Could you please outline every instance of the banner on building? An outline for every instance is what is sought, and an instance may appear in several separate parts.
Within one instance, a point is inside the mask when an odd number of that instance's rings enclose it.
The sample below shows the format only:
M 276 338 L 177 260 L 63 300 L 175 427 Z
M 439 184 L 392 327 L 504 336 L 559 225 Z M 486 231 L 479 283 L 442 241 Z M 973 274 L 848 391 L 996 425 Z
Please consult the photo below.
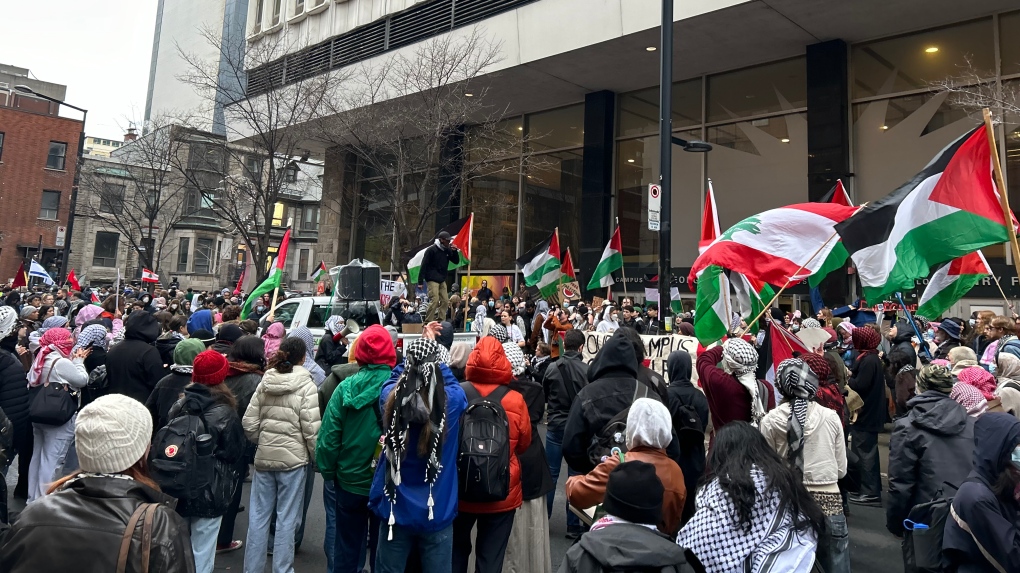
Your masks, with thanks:
M 401 296 L 406 293 L 406 288 L 403 282 L 386 280 L 380 280 L 380 302 L 385 307 L 389 305 L 392 298 Z
M 684 351 L 691 355 L 692 362 L 696 361 L 696 355 L 698 348 L 698 339 L 693 337 L 678 335 L 641 335 L 645 348 L 646 365 L 653 370 L 668 380 L 667 361 L 669 354 L 675 351 Z M 585 343 L 582 349 L 582 356 L 585 363 L 590 363 L 611 335 L 606 333 L 587 332 Z M 692 372 L 692 381 L 697 379 L 696 372 Z

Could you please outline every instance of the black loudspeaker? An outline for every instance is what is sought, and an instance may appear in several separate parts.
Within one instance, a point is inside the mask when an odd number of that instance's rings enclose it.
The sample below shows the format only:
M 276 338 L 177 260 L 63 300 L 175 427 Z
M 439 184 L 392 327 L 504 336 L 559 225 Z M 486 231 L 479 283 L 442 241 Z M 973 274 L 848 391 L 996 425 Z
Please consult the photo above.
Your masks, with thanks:
M 337 298 L 341 300 L 379 300 L 380 294 L 381 268 L 375 266 L 367 267 L 351 265 L 346 265 L 340 268 L 337 287 Z

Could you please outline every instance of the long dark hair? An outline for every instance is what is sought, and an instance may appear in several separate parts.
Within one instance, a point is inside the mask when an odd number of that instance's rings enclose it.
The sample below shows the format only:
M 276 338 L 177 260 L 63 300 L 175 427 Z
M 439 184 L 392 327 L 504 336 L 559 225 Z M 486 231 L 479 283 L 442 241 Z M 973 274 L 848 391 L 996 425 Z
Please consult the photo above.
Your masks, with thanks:
M 231 347 L 227 356 L 228 361 L 233 362 L 242 362 L 258 366 L 259 370 L 263 370 L 265 366 L 265 345 L 262 339 L 253 335 L 245 335 L 236 340 Z
M 706 484 L 717 478 L 721 488 L 736 508 L 739 527 L 750 532 L 752 513 L 757 495 L 757 491 L 751 473 L 752 468 L 756 468 L 764 474 L 768 482 L 767 491 L 777 493 L 792 515 L 794 527 L 799 531 L 813 530 L 820 539 L 825 529 L 825 516 L 818 504 L 803 485 L 801 476 L 771 448 L 761 433 L 746 421 L 735 421 L 724 426 L 716 434 L 714 444 L 707 457 L 706 470 L 702 483 Z
M 280 373 L 287 374 L 292 372 L 295 365 L 303 365 L 306 354 L 306 349 L 305 342 L 299 338 L 293 337 L 289 337 L 284 339 L 281 343 L 278 351 L 274 357 L 271 367 L 275 369 Z

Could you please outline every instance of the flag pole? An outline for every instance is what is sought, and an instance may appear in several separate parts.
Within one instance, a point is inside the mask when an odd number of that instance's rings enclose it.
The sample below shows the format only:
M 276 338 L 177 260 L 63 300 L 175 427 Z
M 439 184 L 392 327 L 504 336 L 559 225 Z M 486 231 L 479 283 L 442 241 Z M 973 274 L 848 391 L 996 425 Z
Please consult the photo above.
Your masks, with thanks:
M 994 132 L 990 110 L 986 106 L 983 110 L 983 114 L 992 162 L 996 185 L 1000 195 L 1000 204 L 1003 210 L 1004 221 L 1008 229 L 1008 235 L 1012 253 L 1013 263 L 1020 277 L 1020 246 L 1017 239 L 1016 232 L 1012 224 L 1012 219 L 1008 196 L 1008 191 L 1005 185 L 1003 174 L 994 136 Z
M 625 298 L 629 298 L 629 292 L 628 294 L 627 284 L 624 265 L 621 265 L 621 274 L 623 281 L 624 290 Z M 615 221 L 617 229 L 619 228 L 619 221 L 618 217 L 615 217 Z M 661 300 L 660 305 L 661 307 Z
M 1013 314 L 1014 318 L 1018 316 L 1012 303 L 1005 294 L 1002 288 L 999 280 L 993 270 L 990 274 L 998 288 L 999 291 L 1005 302 Z

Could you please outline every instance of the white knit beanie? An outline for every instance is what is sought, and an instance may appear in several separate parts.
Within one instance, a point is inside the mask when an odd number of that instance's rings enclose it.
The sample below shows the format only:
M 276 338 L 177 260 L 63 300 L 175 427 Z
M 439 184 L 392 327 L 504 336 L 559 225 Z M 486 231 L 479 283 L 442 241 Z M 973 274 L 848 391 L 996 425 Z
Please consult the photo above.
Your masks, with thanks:
M 93 473 L 118 473 L 128 469 L 144 456 L 150 443 L 152 432 L 152 416 L 143 404 L 132 398 L 119 394 L 111 394 L 97 399 L 82 409 L 77 416 L 75 431 L 76 446 L 80 467 L 83 471 Z

